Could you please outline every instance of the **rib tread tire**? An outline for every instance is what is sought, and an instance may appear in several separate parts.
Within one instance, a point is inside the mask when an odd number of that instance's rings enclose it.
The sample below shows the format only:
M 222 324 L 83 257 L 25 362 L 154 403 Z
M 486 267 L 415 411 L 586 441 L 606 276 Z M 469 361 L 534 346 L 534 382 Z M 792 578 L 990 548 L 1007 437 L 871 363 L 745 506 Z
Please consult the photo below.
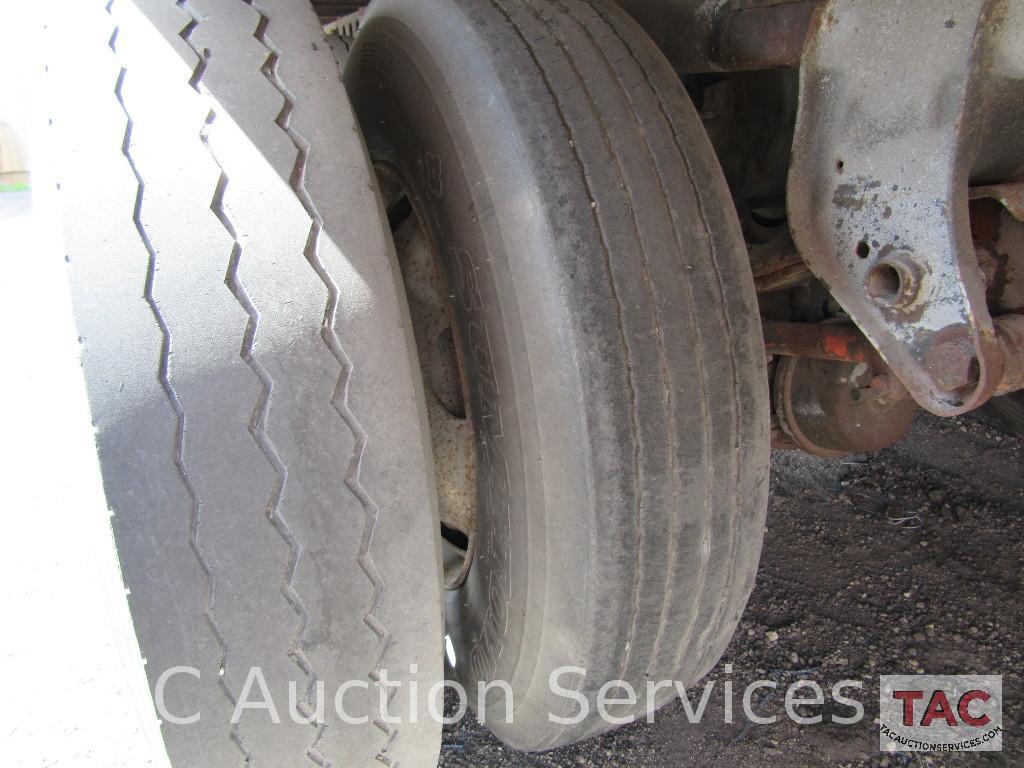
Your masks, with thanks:
M 434 765 L 439 751 L 440 726 L 427 717 L 395 725 L 379 720 L 375 681 L 383 671 L 407 683 L 414 664 L 422 713 L 428 688 L 441 678 L 441 587 L 431 462 L 419 378 L 393 253 L 363 145 L 329 49 L 309 4 L 298 0 L 110 0 L 55 4 L 54 123 L 64 142 L 60 163 L 67 260 L 96 437 L 120 564 L 151 690 L 172 667 L 194 667 L 198 676 L 179 673 L 165 682 L 166 709 L 177 716 L 202 715 L 193 724 L 162 723 L 163 740 L 172 765 Z M 367 685 L 345 695 L 346 711 L 362 724 L 341 722 L 333 694 L 350 679 Z M 231 717 L 240 698 L 261 702 L 269 691 L 280 723 L 259 707 Z M 394 711 L 410 711 L 407 684 L 390 699 Z M 296 691 L 298 723 L 289 710 L 289 683 Z M 318 684 L 325 690 L 322 710 L 316 710 Z
M 1019 437 L 1024 437 L 1024 392 L 1013 392 L 990 400 L 985 407 L 985 414 L 999 425 L 1009 434 Z
M 421 70 L 436 95 L 445 124 L 466 141 L 457 147 L 462 170 L 508 196 L 492 201 L 497 222 L 505 253 L 490 253 L 487 261 L 507 263 L 513 279 L 498 296 L 507 347 L 529 346 L 532 318 L 571 351 L 562 359 L 539 352 L 520 354 L 506 384 L 516 390 L 519 418 L 503 413 L 502 422 L 516 424 L 525 444 L 541 431 L 537 475 L 572 505 L 537 511 L 533 501 L 512 512 L 512 520 L 542 518 L 542 544 L 529 532 L 530 552 L 516 556 L 529 575 L 512 576 L 508 610 L 514 630 L 496 641 L 476 625 L 450 627 L 459 659 L 498 656 L 495 675 L 514 682 L 516 722 L 504 724 L 500 701 L 486 719 L 498 735 L 516 748 L 549 749 L 609 729 L 592 701 L 602 683 L 621 678 L 643 693 L 645 681 L 678 680 L 690 685 L 710 670 L 724 651 L 755 581 L 767 506 L 769 448 L 767 387 L 757 302 L 741 234 L 724 179 L 702 125 L 679 80 L 646 35 L 614 4 L 600 0 L 446 0 L 414 8 L 397 0 L 378 0 L 370 9 L 345 74 L 373 156 L 386 161 L 393 153 L 389 111 L 370 102 L 380 93 L 402 100 L 397 73 Z M 578 725 L 552 725 L 545 714 L 572 716 L 577 704 L 549 694 L 548 672 L 574 663 L 588 671 L 576 688 L 590 698 L 590 716 Z M 559 388 L 572 392 L 549 411 L 580 415 L 580 445 L 548 443 L 542 418 L 532 427 L 530 409 L 563 395 Z M 511 234 L 535 226 L 516 208 L 543 211 L 546 238 L 520 250 Z M 553 283 L 562 305 L 531 304 L 529 296 L 546 295 L 530 281 Z M 450 614 L 449 623 L 473 617 L 471 592 L 464 591 Z M 457 664 L 455 672 L 467 687 L 475 685 L 481 669 Z M 612 709 L 615 716 L 643 716 L 643 700 Z M 419 46 L 434 60 L 389 64 Z M 657 695 L 661 705 L 675 694 L 664 687 Z M 472 81 L 458 71 L 472 60 Z

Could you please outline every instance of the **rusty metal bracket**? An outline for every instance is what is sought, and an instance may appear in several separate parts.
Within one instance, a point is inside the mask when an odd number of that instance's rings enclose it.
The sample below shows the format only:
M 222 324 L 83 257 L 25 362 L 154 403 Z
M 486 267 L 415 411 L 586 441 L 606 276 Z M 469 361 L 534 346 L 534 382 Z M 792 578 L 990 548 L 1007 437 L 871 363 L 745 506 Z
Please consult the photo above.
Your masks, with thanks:
M 999 201 L 1016 220 L 1024 222 L 1024 182 L 1001 184 L 975 187 L 971 189 L 969 195 L 971 200 L 990 198 Z
M 814 324 L 765 321 L 762 325 L 766 351 L 770 355 L 789 357 L 802 357 L 819 360 L 869 363 L 877 359 L 877 352 L 856 327 L 848 324 Z
M 823 0 L 615 0 L 643 27 L 680 73 L 748 71 L 776 67 L 794 67 L 798 65 L 806 34 L 815 9 Z
M 921 406 L 944 417 L 971 410 L 990 398 L 1001 376 L 1002 358 L 985 300 L 985 285 L 972 244 L 968 208 L 968 179 L 974 146 L 970 134 L 972 83 L 984 78 L 985 40 L 998 21 L 990 16 L 1005 4 L 991 0 L 831 0 L 818 9 L 807 38 L 800 69 L 800 101 L 787 194 L 791 233 L 806 262 L 872 342 Z

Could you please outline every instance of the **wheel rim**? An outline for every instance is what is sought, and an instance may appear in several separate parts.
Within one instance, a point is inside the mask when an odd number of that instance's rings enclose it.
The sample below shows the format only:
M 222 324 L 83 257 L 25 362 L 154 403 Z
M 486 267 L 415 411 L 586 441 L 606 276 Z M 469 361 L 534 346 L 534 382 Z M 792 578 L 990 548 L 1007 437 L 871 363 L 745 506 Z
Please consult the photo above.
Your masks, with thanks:
M 414 194 L 391 165 L 377 164 L 375 170 L 380 181 L 406 293 L 424 387 L 436 479 L 445 587 L 450 590 L 459 588 L 464 582 L 471 567 L 475 548 L 476 496 L 475 438 L 464 374 L 465 369 L 451 290 L 439 255 L 418 212 Z

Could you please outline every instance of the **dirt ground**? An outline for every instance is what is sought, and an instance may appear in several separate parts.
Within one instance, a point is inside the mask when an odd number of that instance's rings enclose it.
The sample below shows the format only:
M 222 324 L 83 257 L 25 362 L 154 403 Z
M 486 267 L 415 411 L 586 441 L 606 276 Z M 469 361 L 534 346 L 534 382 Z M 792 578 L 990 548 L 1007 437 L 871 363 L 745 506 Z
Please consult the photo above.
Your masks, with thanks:
M 732 768 L 771 766 L 1007 766 L 1024 764 L 1024 742 L 1021 738 L 1024 617 L 1020 603 L 1024 549 L 1024 443 L 976 416 L 946 421 L 922 414 L 901 444 L 875 455 L 826 462 L 795 453 L 775 453 L 766 539 L 757 583 L 739 628 L 727 652 L 709 678 L 734 680 L 734 723 L 724 723 L 722 684 L 716 685 L 702 724 L 690 725 L 678 700 L 659 712 L 653 724 L 635 723 L 584 744 L 543 754 L 522 755 L 505 748 L 470 716 L 445 730 L 441 766 L 692 766 Z M 915 673 L 1002 674 L 1004 752 L 951 755 L 917 753 L 884 755 L 878 752 L 878 675 Z M 784 687 L 800 678 L 815 678 L 826 690 L 825 723 L 800 727 L 784 715 Z M 865 718 L 856 725 L 832 724 L 828 713 L 850 715 L 850 709 L 829 704 L 828 687 L 840 679 L 863 679 L 864 690 L 847 692 L 865 705 Z M 742 714 L 742 691 L 749 682 L 763 678 L 779 681 L 778 693 L 762 688 L 753 699 L 758 715 L 780 715 L 775 725 L 750 725 Z

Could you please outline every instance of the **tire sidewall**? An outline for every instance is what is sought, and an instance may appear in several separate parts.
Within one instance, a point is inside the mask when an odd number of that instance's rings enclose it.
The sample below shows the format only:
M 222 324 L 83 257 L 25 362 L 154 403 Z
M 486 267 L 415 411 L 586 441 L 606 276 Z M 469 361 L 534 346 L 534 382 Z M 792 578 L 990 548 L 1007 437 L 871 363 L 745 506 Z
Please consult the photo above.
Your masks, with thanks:
M 486 171 L 480 164 L 468 128 L 459 118 L 463 111 L 453 102 L 447 81 L 421 41 L 400 22 L 378 15 L 363 26 L 345 76 L 374 164 L 387 166 L 401 180 L 434 251 L 439 256 L 453 300 L 468 395 L 467 408 L 476 436 L 477 517 L 474 561 L 464 585 L 448 595 L 446 621 L 456 655 L 455 676 L 467 690 L 470 704 L 476 706 L 479 681 L 505 680 L 512 686 L 514 703 L 529 697 L 540 650 L 540 611 L 528 610 L 529 590 L 543 583 L 546 542 L 543 498 L 528 477 L 527 464 L 539 455 L 533 426 L 538 423 L 529 384 L 534 383 L 522 336 L 520 310 L 525 300 L 515 282 L 516 256 L 506 244 L 496 210 L 511 210 L 506 200 L 491 200 L 492 187 L 484 182 L 502 162 L 490 157 Z M 505 718 L 505 701 L 500 688 L 489 689 L 482 714 L 493 729 Z M 540 208 L 540 199 L 527 206 Z

